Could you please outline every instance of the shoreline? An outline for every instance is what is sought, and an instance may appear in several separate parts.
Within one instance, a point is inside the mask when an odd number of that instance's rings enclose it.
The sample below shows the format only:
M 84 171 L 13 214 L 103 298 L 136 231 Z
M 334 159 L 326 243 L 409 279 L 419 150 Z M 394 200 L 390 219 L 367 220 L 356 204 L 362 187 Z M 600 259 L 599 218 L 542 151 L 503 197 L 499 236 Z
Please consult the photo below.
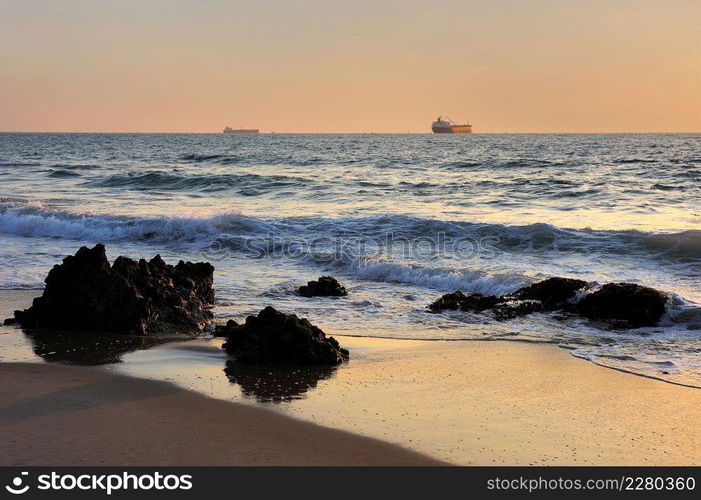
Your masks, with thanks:
M 505 337 L 493 339 L 462 338 L 428 338 L 414 339 L 402 337 L 396 337 L 389 335 L 359 335 L 349 334 L 345 331 L 335 332 L 327 329 L 329 335 L 338 338 L 350 339 L 351 343 L 354 339 L 375 339 L 379 341 L 414 342 L 440 343 L 445 342 L 455 342 L 459 343 L 466 342 L 500 342 L 533 345 L 555 346 L 574 358 L 585 361 L 601 368 L 677 386 L 701 390 L 701 385 L 674 379 L 670 377 L 664 377 L 627 368 L 608 364 L 582 356 L 572 354 L 571 348 L 564 346 L 559 342 L 543 340 L 514 338 Z M 33 298 L 41 295 L 43 288 L 17 288 L 0 290 L 0 328 L 5 317 L 11 316 L 14 309 L 23 309 L 30 306 Z M 198 340 L 198 338 L 179 337 L 175 334 L 171 337 L 163 336 L 157 338 L 165 343 L 181 340 Z M 132 336 L 124 336 L 134 338 L 148 339 L 148 337 Z M 153 342 L 154 347 L 161 342 Z M 0 364 L 2 361 L 2 355 L 0 351 Z M 14 359 L 13 361 L 26 361 Z
M 377 410 L 375 418 L 387 422 L 381 426 L 353 406 L 344 411 L 344 418 L 357 421 L 349 428 L 406 445 L 459 465 L 686 465 L 701 463 L 701 433 L 696 424 L 701 418 L 701 394 L 700 390 L 606 368 L 574 356 L 554 344 L 484 341 L 405 341 L 356 338 L 355 345 L 339 335 L 339 340 L 353 352 L 364 351 L 365 359 L 352 360 L 347 370 L 339 372 L 334 382 L 328 382 L 307 399 L 288 407 L 289 413 L 327 425 L 337 426 L 343 423 L 333 411 L 345 401 L 353 399 Z M 344 397 L 337 394 L 334 384 L 351 395 Z
M 390 466 L 447 465 L 439 461 L 392 444 L 294 419 L 262 408 L 222 401 L 184 390 L 171 384 L 111 374 L 95 369 L 31 363 L 0 363 L 0 374 L 4 382 L 0 390 L 0 439 L 5 444 L 0 466 L 63 466 L 70 465 L 159 466 L 236 465 Z
M 0 372 L 17 371 L 0 392 L 0 416 L 27 403 L 26 394 L 40 393 L 53 384 L 69 384 L 73 373 L 88 385 L 109 379 L 130 380 L 128 391 L 119 383 L 116 398 L 153 387 L 168 387 L 163 397 L 138 398 L 82 410 L 80 400 L 63 399 L 64 409 L 41 419 L 1 426 L 0 438 L 8 438 L 8 450 L 24 450 L 14 460 L 19 464 L 42 464 L 42 457 L 60 457 L 57 463 L 85 456 L 97 463 L 105 458 L 97 454 L 95 440 L 104 433 L 107 449 L 130 461 L 134 448 L 153 454 L 186 438 L 197 451 L 179 458 L 182 464 L 273 464 L 368 465 L 423 460 L 427 464 L 496 465 L 698 465 L 701 457 L 701 432 L 696 424 L 701 418 L 701 391 L 608 368 L 574 356 L 555 344 L 516 341 L 470 340 L 425 341 L 343 336 L 329 332 L 351 351 L 351 360 L 338 368 L 292 382 L 292 389 L 281 385 L 291 380 L 230 370 L 219 339 L 199 339 L 122 352 L 122 362 L 89 368 L 42 362 L 19 329 L 0 336 L 5 348 L 21 347 L 25 363 L 0 362 Z M 291 426 L 303 425 L 305 434 L 325 442 L 312 456 L 297 456 L 296 447 L 306 443 L 272 439 L 279 419 Z M 267 422 L 252 434 L 249 423 L 236 417 L 219 424 L 217 433 L 207 434 L 209 415 L 238 414 L 250 411 L 254 422 Z M 369 447 L 364 460 L 354 463 L 339 449 L 334 432 L 341 432 L 351 447 Z M 249 440 L 243 454 L 235 455 L 222 449 L 221 440 L 231 443 L 243 428 Z M 0 309 L 26 304 L 33 292 L 1 294 Z M 78 451 L 55 445 L 55 425 L 62 425 L 78 444 Z M 126 414 L 136 421 L 114 435 L 111 422 L 120 424 Z M 158 404 L 171 397 L 178 401 L 185 397 L 185 415 L 176 403 Z M 212 411 L 189 409 L 193 397 Z M 121 433 L 132 433 L 130 447 L 124 450 Z M 203 461 L 209 446 L 214 450 L 213 462 Z M 141 426 L 155 419 L 162 424 L 154 428 Z M 99 396 L 110 399 L 110 389 Z M 174 464 L 167 455 L 163 464 Z

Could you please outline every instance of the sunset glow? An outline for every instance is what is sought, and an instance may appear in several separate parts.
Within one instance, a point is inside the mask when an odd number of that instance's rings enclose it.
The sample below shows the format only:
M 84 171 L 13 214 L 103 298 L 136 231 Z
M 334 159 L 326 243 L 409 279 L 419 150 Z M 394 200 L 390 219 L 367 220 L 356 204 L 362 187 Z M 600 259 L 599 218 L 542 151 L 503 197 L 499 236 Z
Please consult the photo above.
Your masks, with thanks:
M 473 123 L 476 132 L 701 132 L 701 2 L 605 1 L 574 2 L 501 0 L 490 2 L 444 0 L 433 2 L 398 0 L 331 2 L 321 0 L 192 2 L 188 1 L 48 1 L 0 1 L 0 62 L 0 131 L 119 131 L 218 132 L 226 125 L 259 128 L 265 132 L 425 132 L 438 114 Z

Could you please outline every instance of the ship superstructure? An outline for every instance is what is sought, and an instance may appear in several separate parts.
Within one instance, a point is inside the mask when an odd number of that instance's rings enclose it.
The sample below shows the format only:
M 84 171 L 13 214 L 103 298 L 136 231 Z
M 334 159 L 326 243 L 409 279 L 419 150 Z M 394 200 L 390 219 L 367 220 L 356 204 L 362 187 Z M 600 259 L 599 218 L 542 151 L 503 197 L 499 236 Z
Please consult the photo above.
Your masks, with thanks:
M 433 122 L 431 128 L 433 133 L 472 133 L 472 125 L 468 123 L 464 124 L 456 124 L 451 120 L 446 117 L 439 116 L 436 121 Z

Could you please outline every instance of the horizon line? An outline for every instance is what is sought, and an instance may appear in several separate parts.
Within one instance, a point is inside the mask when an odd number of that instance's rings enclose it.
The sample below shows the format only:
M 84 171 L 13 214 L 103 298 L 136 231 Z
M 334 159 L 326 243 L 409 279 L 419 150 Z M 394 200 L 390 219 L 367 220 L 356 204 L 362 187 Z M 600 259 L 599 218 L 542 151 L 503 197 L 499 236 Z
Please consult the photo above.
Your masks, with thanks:
M 445 135 L 449 136 L 456 135 L 535 135 L 539 134 L 546 135 L 616 135 L 635 134 L 639 135 L 688 134 L 692 135 L 701 134 L 701 130 L 697 131 L 609 131 L 605 132 L 589 131 L 584 132 L 562 131 L 516 132 L 505 131 L 501 132 L 473 132 L 466 134 L 436 134 L 432 132 L 378 132 L 368 131 L 346 132 L 278 132 L 272 131 L 247 134 L 225 134 L 230 135 Z M 190 135 L 194 134 L 209 135 L 226 135 L 222 132 L 161 131 L 55 131 L 7 130 L 0 132 L 0 134 L 120 134 L 124 135 L 133 134 L 157 134 Z

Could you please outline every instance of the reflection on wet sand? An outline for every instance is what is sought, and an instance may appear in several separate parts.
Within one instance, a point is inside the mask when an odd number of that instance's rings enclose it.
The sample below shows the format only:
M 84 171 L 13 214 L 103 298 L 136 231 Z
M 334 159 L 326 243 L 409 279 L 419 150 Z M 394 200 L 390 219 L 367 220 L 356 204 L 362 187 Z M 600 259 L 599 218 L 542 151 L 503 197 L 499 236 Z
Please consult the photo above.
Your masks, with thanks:
M 79 331 L 66 331 L 35 329 L 25 329 L 24 333 L 31 343 L 34 353 L 49 362 L 59 362 L 80 365 L 96 365 L 120 362 L 123 354 L 137 350 L 146 349 L 165 342 L 169 340 L 150 336 L 132 336 L 88 333 Z
M 277 366 L 256 366 L 239 364 L 232 360 L 227 360 L 224 372 L 231 382 L 239 385 L 244 396 L 256 399 L 261 402 L 278 402 L 289 401 L 303 398 L 308 391 L 315 388 L 320 380 L 330 379 L 336 372 L 337 366 L 301 367 L 297 366 L 293 367 Z

